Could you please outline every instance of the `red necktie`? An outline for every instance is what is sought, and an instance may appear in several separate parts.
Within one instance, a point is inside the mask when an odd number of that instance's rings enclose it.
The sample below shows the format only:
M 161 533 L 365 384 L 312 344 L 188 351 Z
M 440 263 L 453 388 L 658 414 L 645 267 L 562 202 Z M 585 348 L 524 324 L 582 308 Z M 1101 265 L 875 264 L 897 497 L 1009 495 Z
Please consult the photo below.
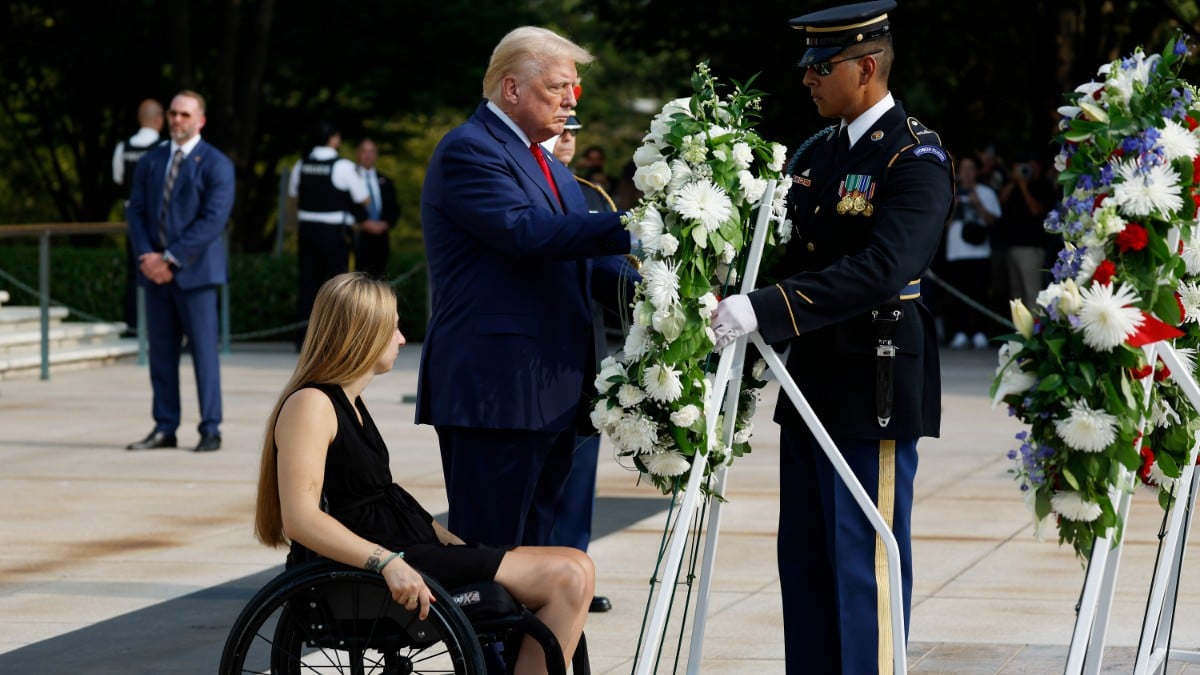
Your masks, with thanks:
M 561 205 L 561 198 L 557 189 L 556 184 L 552 177 L 550 169 L 543 153 L 542 149 L 538 143 L 531 143 L 530 149 L 541 169 L 554 195 Z

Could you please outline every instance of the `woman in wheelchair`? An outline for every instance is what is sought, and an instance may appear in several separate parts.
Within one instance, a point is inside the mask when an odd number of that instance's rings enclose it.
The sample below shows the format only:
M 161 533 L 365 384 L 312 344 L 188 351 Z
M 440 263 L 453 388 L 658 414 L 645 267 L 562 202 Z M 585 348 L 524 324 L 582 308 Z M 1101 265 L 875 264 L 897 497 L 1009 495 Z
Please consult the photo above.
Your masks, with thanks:
M 581 636 L 594 588 L 594 565 L 586 554 L 568 547 L 518 547 L 507 549 L 468 545 L 441 526 L 411 495 L 391 480 L 388 450 L 360 395 L 376 375 L 390 370 L 405 339 L 398 326 L 397 299 L 390 285 L 358 273 L 346 273 L 328 280 L 318 292 L 297 364 L 266 425 L 258 489 L 255 531 L 261 542 L 274 547 L 290 543 L 289 567 L 316 555 L 381 573 L 394 600 L 425 618 L 433 598 L 418 569 L 450 588 L 473 582 L 494 580 L 532 611 L 554 633 L 568 661 Z M 515 673 L 546 672 L 541 645 L 525 637 L 515 665 Z

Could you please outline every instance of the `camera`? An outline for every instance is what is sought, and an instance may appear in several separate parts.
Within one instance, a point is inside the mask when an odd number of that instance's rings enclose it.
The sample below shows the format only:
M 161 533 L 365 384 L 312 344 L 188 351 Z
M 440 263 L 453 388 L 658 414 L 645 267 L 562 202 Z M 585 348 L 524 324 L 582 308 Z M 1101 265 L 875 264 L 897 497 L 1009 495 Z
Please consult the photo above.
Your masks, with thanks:
M 1029 164 L 1021 163 L 1023 164 L 1018 164 L 1015 168 L 1017 174 L 1021 177 L 1027 180 L 1032 177 L 1032 168 Z

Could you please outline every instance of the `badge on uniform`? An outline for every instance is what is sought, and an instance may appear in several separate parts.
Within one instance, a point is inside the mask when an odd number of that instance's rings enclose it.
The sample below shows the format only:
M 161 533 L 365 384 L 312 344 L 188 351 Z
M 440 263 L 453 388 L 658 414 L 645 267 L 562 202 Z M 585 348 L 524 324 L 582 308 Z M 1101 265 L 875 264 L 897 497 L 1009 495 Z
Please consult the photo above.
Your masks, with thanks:
M 836 207 L 837 212 L 842 215 L 846 214 L 871 216 L 873 212 L 873 204 L 869 201 L 873 196 L 875 185 L 871 176 L 856 174 L 848 174 L 841 182 L 838 193 L 840 197 Z

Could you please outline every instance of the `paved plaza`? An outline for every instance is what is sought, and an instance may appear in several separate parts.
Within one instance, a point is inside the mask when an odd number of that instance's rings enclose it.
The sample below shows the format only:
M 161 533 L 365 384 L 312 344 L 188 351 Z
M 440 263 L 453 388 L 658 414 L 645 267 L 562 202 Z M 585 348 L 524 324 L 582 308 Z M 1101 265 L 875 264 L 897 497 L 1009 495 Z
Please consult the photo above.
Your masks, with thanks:
M 0 673 L 213 673 L 229 626 L 251 593 L 279 570 L 285 552 L 262 547 L 251 535 L 253 501 L 265 418 L 296 360 L 289 345 L 235 345 L 222 359 L 225 418 L 222 451 L 200 455 L 181 450 L 126 452 L 122 447 L 150 431 L 150 389 L 146 369 L 131 359 L 100 368 L 53 373 L 50 379 L 0 379 Z M 912 673 L 1062 673 L 1084 572 L 1068 548 L 1035 539 L 1028 511 L 1007 471 L 1017 422 L 990 406 L 986 391 L 996 358 L 989 352 L 943 352 L 944 410 L 943 437 L 922 442 L 914 511 L 915 584 L 908 667 Z M 706 674 L 784 673 L 774 535 L 778 514 L 777 437 L 770 415 L 779 388 L 767 387 L 755 423 L 754 450 L 730 470 L 700 670 Z M 613 611 L 591 615 L 586 628 L 594 673 L 630 673 L 669 502 L 614 458 L 607 442 L 602 448 L 598 482 L 597 538 L 590 549 L 598 570 L 597 592 L 612 598 Z M 376 379 L 365 397 L 391 450 L 393 474 L 434 514 L 446 507 L 434 430 L 413 424 L 419 343 L 403 348 L 394 373 Z M 1143 489 L 1135 495 L 1117 582 L 1103 672 L 1131 672 L 1162 516 L 1152 493 Z M 1173 647 L 1200 649 L 1200 574 L 1193 542 L 1181 578 Z M 195 444 L 197 415 L 190 363 L 184 360 L 182 447 Z M 1167 672 L 1200 672 L 1200 666 L 1172 661 Z

